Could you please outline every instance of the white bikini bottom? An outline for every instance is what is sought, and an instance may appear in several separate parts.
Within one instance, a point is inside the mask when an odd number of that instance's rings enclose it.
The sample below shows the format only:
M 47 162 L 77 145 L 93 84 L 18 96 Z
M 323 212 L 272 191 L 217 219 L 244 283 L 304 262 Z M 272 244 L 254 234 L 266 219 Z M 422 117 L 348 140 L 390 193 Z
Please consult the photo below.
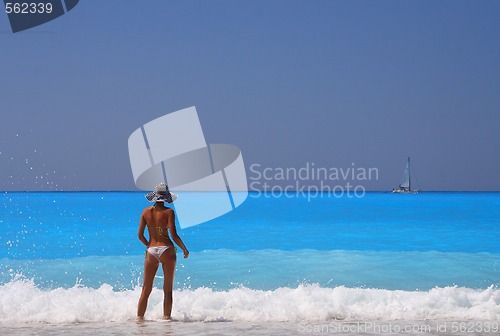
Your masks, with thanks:
M 172 247 L 173 246 L 158 246 L 156 247 L 151 247 L 147 248 L 147 251 L 150 253 L 160 261 L 160 258 L 163 253 L 168 249 Z

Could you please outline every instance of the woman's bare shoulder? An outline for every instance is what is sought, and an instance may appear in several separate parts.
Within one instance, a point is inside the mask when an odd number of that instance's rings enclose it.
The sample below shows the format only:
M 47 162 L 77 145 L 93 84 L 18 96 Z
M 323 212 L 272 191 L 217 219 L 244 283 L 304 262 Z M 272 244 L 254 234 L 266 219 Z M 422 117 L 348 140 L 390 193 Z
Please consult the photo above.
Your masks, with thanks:
M 150 212 L 154 209 L 153 208 L 152 206 L 148 207 L 147 206 L 144 210 L 143 208 L 142 214 L 144 215 L 150 213 L 152 213 Z

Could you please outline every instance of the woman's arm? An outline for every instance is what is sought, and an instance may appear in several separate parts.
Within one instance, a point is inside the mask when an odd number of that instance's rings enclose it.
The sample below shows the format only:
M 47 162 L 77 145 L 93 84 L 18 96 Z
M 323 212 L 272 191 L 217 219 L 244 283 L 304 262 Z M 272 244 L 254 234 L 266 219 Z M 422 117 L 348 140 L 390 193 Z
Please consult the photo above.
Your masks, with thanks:
M 141 214 L 140 224 L 139 226 L 138 237 L 141 242 L 147 246 L 149 246 L 149 242 L 147 240 L 144 236 L 145 226 L 146 228 L 146 222 L 144 218 L 144 214 Z
M 168 224 L 171 236 L 175 243 L 182 249 L 184 254 L 184 258 L 186 258 L 189 256 L 189 252 L 185 246 L 181 238 L 178 236 L 175 225 L 175 214 L 172 210 L 171 214 L 168 219 Z

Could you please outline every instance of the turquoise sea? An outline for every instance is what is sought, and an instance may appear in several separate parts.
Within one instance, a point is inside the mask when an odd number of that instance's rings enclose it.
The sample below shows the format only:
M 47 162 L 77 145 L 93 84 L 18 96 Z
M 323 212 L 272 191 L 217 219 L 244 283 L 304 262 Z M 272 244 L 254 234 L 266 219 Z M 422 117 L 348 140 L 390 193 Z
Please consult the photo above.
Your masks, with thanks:
M 190 335 L 219 334 L 278 335 L 344 333 L 346 326 L 362 323 L 381 328 L 431 325 L 431 334 L 454 334 L 452 322 L 482 330 L 476 334 L 499 332 L 500 302 L 500 193 L 480 193 L 424 192 L 413 196 L 370 191 L 363 198 L 324 196 L 312 198 L 301 195 L 274 197 L 250 193 L 246 201 L 234 211 L 211 221 L 178 231 L 191 253 L 187 260 L 178 255 L 175 283 L 173 315 L 176 322 L 159 322 L 162 315 L 162 273 L 158 273 L 146 316 L 150 322 L 139 324 L 134 322 L 142 278 L 144 247 L 136 237 L 141 210 L 149 205 L 142 192 L 67 192 L 25 193 L 8 192 L 0 195 L 0 334 L 60 335 L 69 331 L 85 335 L 106 328 L 116 334 L 130 335 L 166 333 Z M 438 333 L 439 323 L 449 323 L 448 329 Z M 349 334 L 363 334 L 359 328 L 349 330 Z

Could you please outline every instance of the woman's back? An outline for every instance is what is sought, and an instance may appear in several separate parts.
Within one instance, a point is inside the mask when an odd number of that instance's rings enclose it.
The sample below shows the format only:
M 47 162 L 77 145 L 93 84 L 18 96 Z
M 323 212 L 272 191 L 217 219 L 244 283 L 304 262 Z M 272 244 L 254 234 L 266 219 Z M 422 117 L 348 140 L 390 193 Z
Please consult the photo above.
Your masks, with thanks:
M 150 246 L 162 246 L 166 245 L 169 246 L 173 244 L 169 237 L 168 230 L 168 226 L 169 220 L 174 214 L 173 208 L 164 207 L 163 209 L 152 207 L 145 208 L 143 212 L 143 216 L 146 222 L 150 239 Z

